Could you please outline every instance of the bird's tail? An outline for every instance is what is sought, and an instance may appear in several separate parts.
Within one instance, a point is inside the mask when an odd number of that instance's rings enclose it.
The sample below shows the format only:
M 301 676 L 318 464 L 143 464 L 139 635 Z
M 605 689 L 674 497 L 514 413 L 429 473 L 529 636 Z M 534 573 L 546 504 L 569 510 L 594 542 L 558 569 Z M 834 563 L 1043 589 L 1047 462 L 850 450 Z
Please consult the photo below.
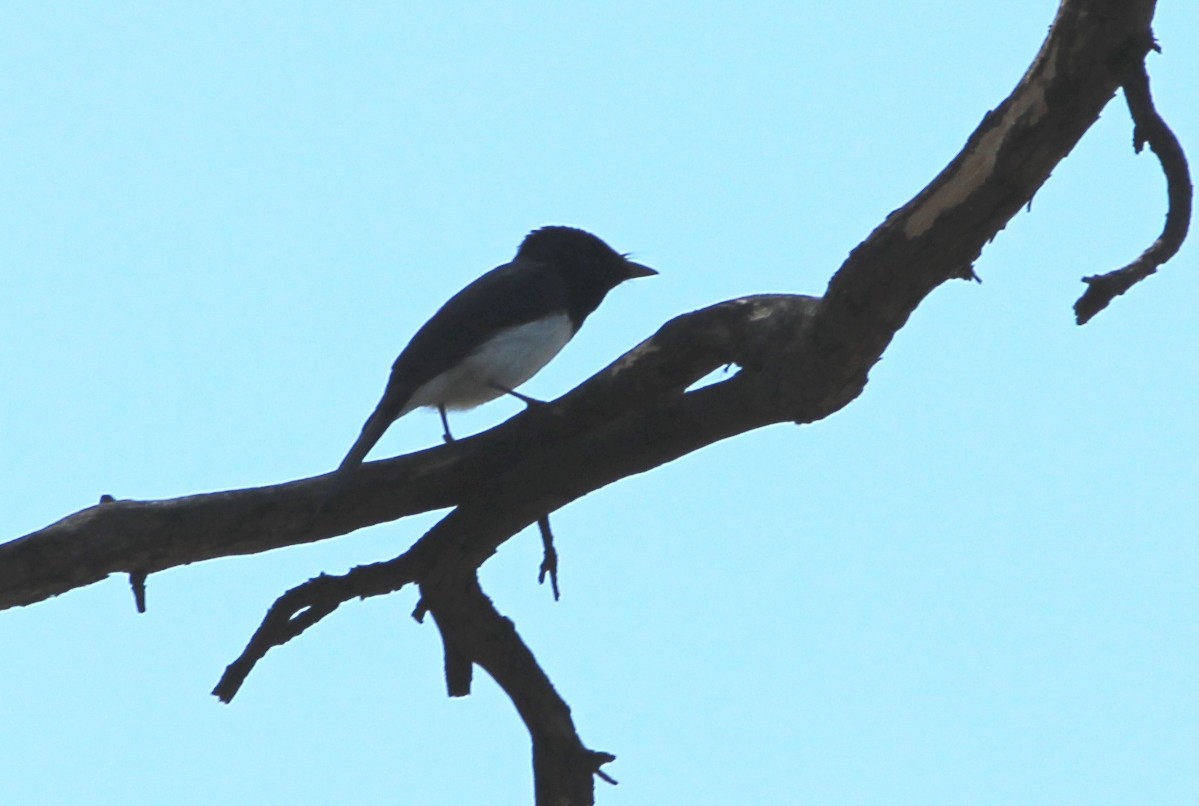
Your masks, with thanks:
M 370 451 L 380 439 L 392 422 L 404 413 L 404 404 L 408 395 L 386 394 L 364 425 L 360 434 L 335 472 L 325 496 L 326 503 L 341 491 Z M 397 399 L 401 401 L 398 405 Z
M 351 474 L 363 461 L 369 452 L 379 440 L 396 417 L 390 412 L 385 412 L 381 406 L 373 412 L 364 425 L 360 434 L 339 466 L 337 472 L 339 477 Z

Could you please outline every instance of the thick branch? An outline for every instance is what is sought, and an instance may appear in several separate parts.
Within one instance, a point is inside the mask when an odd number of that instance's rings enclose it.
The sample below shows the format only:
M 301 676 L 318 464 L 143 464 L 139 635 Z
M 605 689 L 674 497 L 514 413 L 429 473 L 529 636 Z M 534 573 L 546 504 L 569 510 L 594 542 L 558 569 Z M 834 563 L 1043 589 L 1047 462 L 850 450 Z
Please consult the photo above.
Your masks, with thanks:
M 1057 165 L 1074 147 L 1124 81 L 1128 59 L 1150 36 L 1149 26 L 1155 4 L 1150 0 L 1063 0 L 1046 42 L 1013 93 L 982 120 L 964 148 L 931 184 L 906 205 L 891 214 L 851 256 L 831 280 L 818 333 L 830 332 L 857 352 L 846 357 L 848 361 L 874 361 L 923 298 L 946 279 L 971 276 L 972 266 L 984 247 L 1031 198 Z
M 536 461 L 558 479 L 580 489 L 590 483 L 603 484 L 651 468 L 711 442 L 763 424 L 761 406 L 740 413 L 738 424 L 728 423 L 728 412 L 696 413 L 690 434 L 662 422 L 662 406 L 678 405 L 683 390 L 713 370 L 730 362 L 752 367 L 764 362 L 763 344 L 800 330 L 819 304 L 811 297 L 767 295 L 722 303 L 669 321 L 651 338 L 563 398 L 518 415 L 489 432 L 417 453 L 365 465 L 334 505 L 318 512 L 329 479 L 321 476 L 272 486 L 149 502 L 119 501 L 91 507 L 0 547 L 0 608 L 29 604 L 102 579 L 111 573 L 138 571 L 149 573 L 210 558 L 252 553 L 329 538 L 367 526 L 456 504 L 531 460 L 529 445 L 537 445 Z M 598 431 L 640 436 L 620 439 L 626 453 L 602 450 L 605 464 L 589 467 L 578 445 L 592 445 Z

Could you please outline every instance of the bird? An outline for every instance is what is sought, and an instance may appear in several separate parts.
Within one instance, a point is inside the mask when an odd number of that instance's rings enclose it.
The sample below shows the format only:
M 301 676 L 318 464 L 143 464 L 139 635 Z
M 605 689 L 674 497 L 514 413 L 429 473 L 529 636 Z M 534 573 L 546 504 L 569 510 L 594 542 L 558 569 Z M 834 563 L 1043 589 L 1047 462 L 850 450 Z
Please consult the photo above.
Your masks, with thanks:
M 560 352 L 611 290 L 626 280 L 657 275 L 658 271 L 633 261 L 590 232 L 567 226 L 546 226 L 530 232 L 520 244 L 512 261 L 490 270 L 455 294 L 419 329 L 395 361 L 382 397 L 334 475 L 341 482 L 351 475 L 394 421 L 419 407 L 436 408 L 440 414 L 446 442 L 453 442 L 446 411 L 470 409 L 509 393 L 531 404 L 537 402 L 515 391 Z

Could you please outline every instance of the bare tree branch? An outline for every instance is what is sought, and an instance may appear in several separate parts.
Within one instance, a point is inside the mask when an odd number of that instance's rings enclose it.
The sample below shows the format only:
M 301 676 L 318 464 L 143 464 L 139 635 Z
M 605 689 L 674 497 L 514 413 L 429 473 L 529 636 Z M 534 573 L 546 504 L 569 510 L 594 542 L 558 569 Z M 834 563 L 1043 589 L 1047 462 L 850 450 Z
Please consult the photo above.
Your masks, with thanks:
M 1185 152 L 1171 129 L 1161 117 L 1154 105 L 1144 59 L 1150 49 L 1161 51 L 1150 41 L 1128 68 L 1128 76 L 1123 85 L 1126 98 L 1134 123 L 1133 149 L 1139 154 L 1147 142 L 1157 156 L 1167 179 L 1168 206 L 1166 220 L 1162 233 L 1136 260 L 1118 270 L 1083 278 L 1088 288 L 1074 305 L 1077 324 L 1084 324 L 1106 307 L 1112 300 L 1152 274 L 1177 253 L 1186 237 L 1192 213 L 1193 191 Z
M 318 622 L 347 600 L 395 592 L 415 579 L 414 567 L 420 556 L 414 550 L 392 560 L 355 568 L 345 575 L 338 576 L 322 574 L 286 592 L 271 607 L 245 649 L 237 659 L 228 666 L 212 693 L 225 703 L 231 702 L 249 673 L 271 648 L 287 642 Z
M 600 770 L 600 766 L 615 759 L 612 754 L 590 750 L 584 746 L 577 733 L 569 709 L 516 631 L 511 621 L 501 616 L 480 587 L 473 571 L 461 566 L 446 570 L 433 582 L 421 585 L 422 595 L 446 640 L 487 671 L 513 702 L 531 734 L 536 800 L 538 804 L 593 803 L 593 775 L 612 783 L 616 782 Z
M 30 604 L 120 572 L 131 574 L 137 590 L 148 573 L 211 558 L 259 552 L 341 535 L 366 526 L 434 509 L 453 509 L 399 558 L 308 581 L 280 596 L 239 658 L 230 665 L 214 693 L 228 702 L 268 650 L 298 635 L 351 598 L 381 595 L 415 582 L 422 592 L 416 615 L 432 614 L 445 644 L 447 688 L 452 696 L 469 693 L 472 665 L 483 667 L 508 694 L 531 733 L 538 804 L 592 804 L 593 778 L 612 755 L 590 751 L 580 742 L 567 707 L 509 621 L 498 614 L 477 583 L 476 570 L 511 536 L 581 496 L 715 442 L 772 423 L 818 421 L 848 404 L 864 389 L 870 369 L 924 298 L 946 280 L 973 277 L 973 264 L 984 247 L 1031 198 L 1093 123 L 1119 87 L 1124 87 L 1137 124 L 1136 143 L 1149 142 L 1170 178 L 1170 212 L 1163 235 L 1134 265 L 1089 282 L 1078 316 L 1083 321 L 1175 253 L 1190 223 L 1190 184 L 1182 149 L 1153 109 L 1142 61 L 1151 39 L 1152 0 L 1064 0 L 1048 37 L 1028 71 L 1007 99 L 985 116 L 962 150 L 930 184 L 876 228 L 832 277 L 824 298 L 769 294 L 732 300 L 677 317 L 609 367 L 557 401 L 530 409 L 483 434 L 414 454 L 366 464 L 332 505 L 322 508 L 328 477 L 162 501 L 116 501 L 87 509 L 0 547 L 0 608 Z M 691 387 L 721 365 L 738 367 L 732 376 L 701 388 Z M 553 573 L 549 543 L 542 572 Z
M 87 508 L 43 529 L 0 546 L 0 608 L 25 605 L 104 579 L 109 573 L 154 572 L 207 559 L 253 553 L 325 539 L 409 515 L 454 506 L 500 478 L 537 462 L 563 484 L 574 480 L 586 492 L 587 477 L 604 484 L 653 467 L 716 440 L 762 424 L 759 414 L 742 413 L 740 425 L 727 422 L 729 414 L 697 412 L 696 431 L 686 434 L 681 423 L 659 431 L 664 407 L 679 406 L 682 391 L 715 369 L 730 363 L 756 364 L 761 345 L 781 333 L 794 331 L 817 308 L 817 300 L 803 296 L 765 295 L 720 304 L 671 320 L 654 336 L 563 398 L 521 413 L 490 431 L 414 454 L 366 464 L 334 504 L 318 512 L 326 488 L 327 476 L 256 488 L 198 495 L 163 501 L 117 501 Z M 598 449 L 607 465 L 588 467 L 585 450 L 594 450 L 595 435 L 604 427 L 624 436 L 625 454 Z M 547 497 L 542 515 L 562 503 Z

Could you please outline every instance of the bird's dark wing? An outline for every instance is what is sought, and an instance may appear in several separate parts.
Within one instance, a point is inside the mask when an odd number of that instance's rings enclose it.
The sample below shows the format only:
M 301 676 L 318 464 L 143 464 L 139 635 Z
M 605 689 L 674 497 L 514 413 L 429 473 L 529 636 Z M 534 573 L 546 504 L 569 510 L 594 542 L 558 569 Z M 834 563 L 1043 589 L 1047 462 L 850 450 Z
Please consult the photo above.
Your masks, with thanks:
M 358 465 L 400 413 L 418 388 L 464 359 L 496 332 L 535 320 L 567 308 L 567 297 L 561 273 L 548 263 L 530 260 L 513 260 L 484 274 L 452 297 L 417 332 L 395 361 L 384 395 L 339 468 L 339 475 Z
M 491 336 L 505 329 L 534 321 L 567 308 L 567 296 L 561 272 L 541 261 L 515 260 L 485 273 L 452 297 L 417 332 L 393 364 L 390 384 L 415 389 L 468 356 Z

